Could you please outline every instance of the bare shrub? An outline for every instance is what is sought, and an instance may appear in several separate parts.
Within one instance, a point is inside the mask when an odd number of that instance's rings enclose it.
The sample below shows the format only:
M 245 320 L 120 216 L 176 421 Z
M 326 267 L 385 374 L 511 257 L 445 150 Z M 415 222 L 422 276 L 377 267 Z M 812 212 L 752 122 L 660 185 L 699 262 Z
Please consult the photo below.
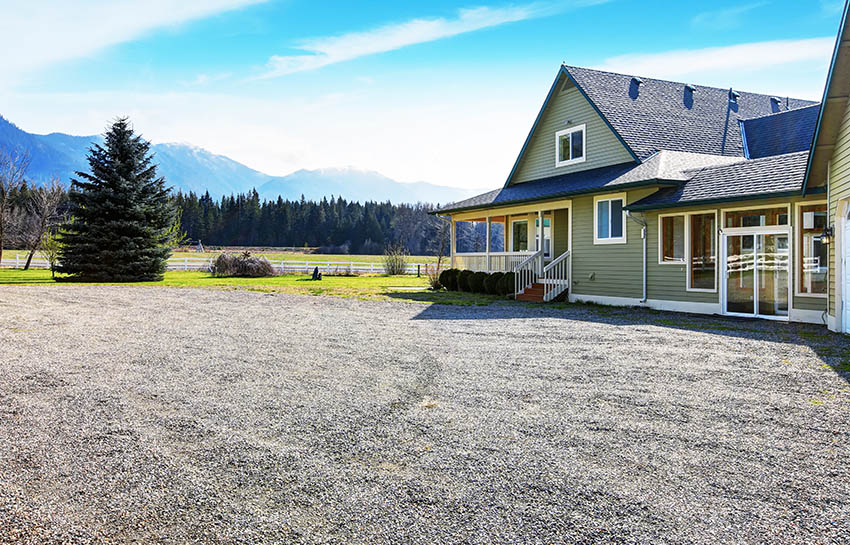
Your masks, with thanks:
M 400 245 L 389 245 L 386 249 L 383 255 L 383 263 L 385 274 L 390 275 L 401 275 L 406 273 L 408 253 L 406 249 Z
M 223 253 L 219 255 L 213 264 L 211 270 L 213 276 L 220 277 L 260 277 L 275 276 L 276 273 L 273 267 L 265 257 L 252 257 L 248 251 L 241 254 L 231 254 Z
M 436 291 L 442 289 L 443 285 L 440 281 L 441 275 L 442 272 L 440 268 L 440 264 L 439 263 L 435 265 L 425 265 L 425 272 L 428 282 L 430 289 Z

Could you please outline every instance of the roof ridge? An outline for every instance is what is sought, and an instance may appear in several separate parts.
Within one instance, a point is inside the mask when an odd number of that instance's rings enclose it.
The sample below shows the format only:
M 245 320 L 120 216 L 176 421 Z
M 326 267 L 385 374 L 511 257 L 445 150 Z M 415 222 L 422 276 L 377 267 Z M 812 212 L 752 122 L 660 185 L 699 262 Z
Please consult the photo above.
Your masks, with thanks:
M 637 77 L 644 81 L 652 81 L 670 84 L 683 85 L 693 85 L 698 88 L 709 89 L 720 91 L 728 91 L 730 88 L 738 92 L 752 95 L 766 97 L 779 96 L 781 95 L 761 93 L 737 89 L 733 86 L 727 87 L 718 87 L 707 85 L 696 84 L 685 82 L 655 78 L 647 76 L 637 76 L 633 74 L 628 74 L 624 73 L 565 64 L 561 65 L 568 70 L 575 69 L 620 76 L 632 78 Z M 788 96 L 787 98 L 803 102 L 818 103 L 820 102 Z
M 753 120 L 766 118 L 771 117 L 778 115 L 787 113 L 796 112 L 810 108 L 818 107 L 822 106 L 820 102 L 816 102 L 816 103 L 804 106 L 797 107 L 779 111 L 768 114 L 747 118 L 742 118 L 739 120 L 744 122 Z

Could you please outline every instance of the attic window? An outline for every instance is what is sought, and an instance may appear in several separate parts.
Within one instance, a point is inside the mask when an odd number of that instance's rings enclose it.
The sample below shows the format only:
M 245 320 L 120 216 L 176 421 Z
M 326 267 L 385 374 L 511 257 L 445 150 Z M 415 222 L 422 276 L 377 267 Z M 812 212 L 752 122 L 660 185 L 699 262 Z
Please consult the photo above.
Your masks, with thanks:
M 556 167 L 564 166 L 576 163 L 584 162 L 586 158 L 586 148 L 585 127 L 587 125 L 583 124 L 556 132 Z

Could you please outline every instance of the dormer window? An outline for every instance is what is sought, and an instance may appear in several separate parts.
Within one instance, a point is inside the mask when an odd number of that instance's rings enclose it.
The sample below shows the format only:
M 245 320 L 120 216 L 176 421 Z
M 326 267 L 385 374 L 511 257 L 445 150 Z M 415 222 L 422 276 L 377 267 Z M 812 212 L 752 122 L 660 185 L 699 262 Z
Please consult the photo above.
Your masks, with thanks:
M 556 132 L 556 167 L 566 166 L 570 164 L 584 162 L 586 157 L 586 150 L 585 125 L 583 124 Z

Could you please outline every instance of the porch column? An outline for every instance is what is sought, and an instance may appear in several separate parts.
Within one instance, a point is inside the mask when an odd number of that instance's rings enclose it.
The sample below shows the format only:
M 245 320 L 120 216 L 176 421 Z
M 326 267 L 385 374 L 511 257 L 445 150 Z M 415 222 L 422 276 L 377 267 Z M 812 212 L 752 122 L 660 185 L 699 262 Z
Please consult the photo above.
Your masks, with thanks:
M 491 244 L 490 241 L 490 237 L 491 223 L 490 216 L 486 216 L 486 240 L 485 244 L 486 264 L 486 272 L 491 272 L 490 251 Z
M 543 211 L 539 209 L 537 218 L 538 226 L 538 236 L 539 246 L 538 250 L 543 251 L 544 249 L 544 220 Z
M 456 222 L 452 217 L 451 221 L 450 232 L 450 246 L 451 258 L 450 262 L 451 268 L 455 268 L 456 241 Z

